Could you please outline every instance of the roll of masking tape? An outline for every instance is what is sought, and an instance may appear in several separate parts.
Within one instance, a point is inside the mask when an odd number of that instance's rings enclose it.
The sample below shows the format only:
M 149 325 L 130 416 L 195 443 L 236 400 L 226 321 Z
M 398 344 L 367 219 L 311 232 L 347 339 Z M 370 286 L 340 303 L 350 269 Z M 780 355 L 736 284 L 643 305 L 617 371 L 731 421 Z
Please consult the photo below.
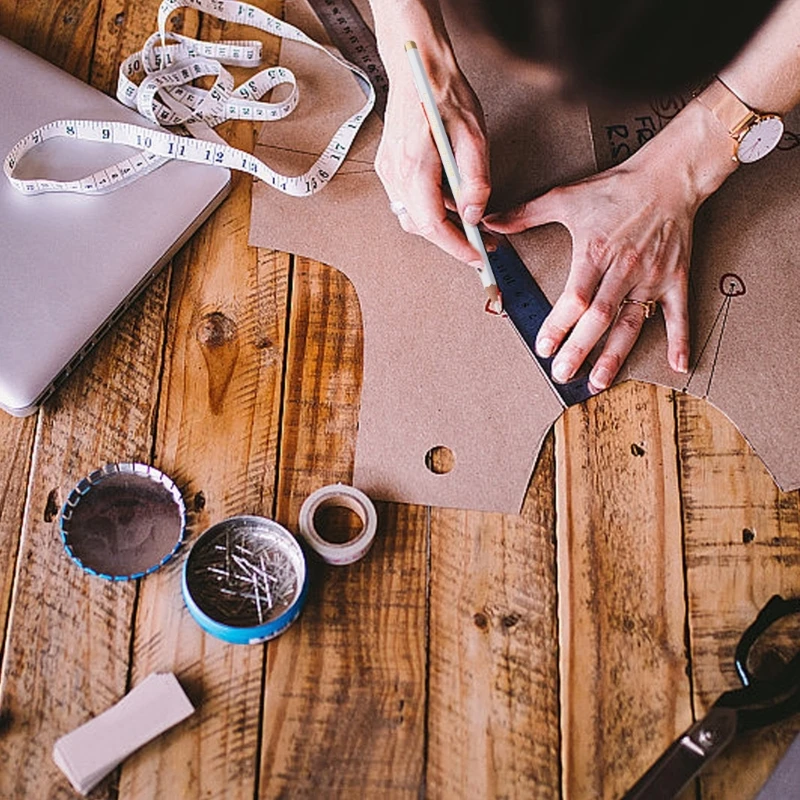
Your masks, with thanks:
M 342 484 L 335 484 L 320 488 L 307 497 L 300 510 L 299 521 L 300 533 L 309 546 L 327 563 L 335 565 L 351 564 L 362 558 L 371 547 L 377 530 L 377 512 L 374 505 L 368 496 L 354 487 Z M 331 542 L 322 537 L 317 529 L 316 518 L 317 512 L 327 508 L 345 508 L 354 512 L 361 521 L 361 530 L 354 538 L 342 543 Z

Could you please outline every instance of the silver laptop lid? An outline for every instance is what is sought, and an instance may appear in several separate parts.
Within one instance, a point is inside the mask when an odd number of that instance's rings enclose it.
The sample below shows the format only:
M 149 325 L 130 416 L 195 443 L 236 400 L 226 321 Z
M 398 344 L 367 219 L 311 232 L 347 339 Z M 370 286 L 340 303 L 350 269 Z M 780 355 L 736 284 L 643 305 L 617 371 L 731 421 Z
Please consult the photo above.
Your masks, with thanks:
M 113 317 L 178 249 L 227 193 L 231 177 L 226 169 L 172 161 L 130 185 L 108 194 L 94 197 L 75 194 L 22 195 L 0 174 L 0 407 L 15 415 L 30 414 L 47 394 L 59 374 L 83 355 Z M 0 36 L 0 109 L 0 158 L 4 156 L 20 138 L 43 124 L 56 119 L 118 120 L 146 124 L 135 112 Z M 50 140 L 30 153 L 19 165 L 18 176 L 74 179 L 132 155 L 132 149 L 122 146 L 60 140 Z

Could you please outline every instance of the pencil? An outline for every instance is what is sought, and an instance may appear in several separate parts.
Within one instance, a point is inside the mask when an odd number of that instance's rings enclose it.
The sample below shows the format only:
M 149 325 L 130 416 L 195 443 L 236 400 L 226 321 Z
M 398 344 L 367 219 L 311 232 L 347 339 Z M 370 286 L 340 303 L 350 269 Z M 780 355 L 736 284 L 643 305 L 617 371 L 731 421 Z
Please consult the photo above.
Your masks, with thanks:
M 432 89 L 415 42 L 409 40 L 405 45 L 415 85 L 418 93 L 453 196 L 457 204 L 460 198 L 461 186 L 461 179 L 452 148 L 434 98 Z M 480 255 L 482 265 L 477 270 L 487 295 L 486 311 L 497 314 L 502 313 L 502 297 L 497 285 L 495 276 L 478 227 L 461 220 L 468 241 Z

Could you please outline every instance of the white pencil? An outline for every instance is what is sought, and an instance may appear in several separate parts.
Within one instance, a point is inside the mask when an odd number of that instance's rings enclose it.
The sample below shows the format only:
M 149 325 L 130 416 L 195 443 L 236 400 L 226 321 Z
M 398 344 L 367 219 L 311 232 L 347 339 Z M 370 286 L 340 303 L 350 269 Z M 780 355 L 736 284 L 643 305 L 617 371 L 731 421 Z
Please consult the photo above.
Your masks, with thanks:
M 434 98 L 432 89 L 415 42 L 407 41 L 405 47 L 411 67 L 413 78 L 454 199 L 458 204 L 460 197 L 461 179 L 452 148 Z M 502 298 L 478 227 L 461 220 L 467 239 L 480 255 L 482 264 L 477 270 L 488 297 L 486 310 L 499 315 L 502 311 Z

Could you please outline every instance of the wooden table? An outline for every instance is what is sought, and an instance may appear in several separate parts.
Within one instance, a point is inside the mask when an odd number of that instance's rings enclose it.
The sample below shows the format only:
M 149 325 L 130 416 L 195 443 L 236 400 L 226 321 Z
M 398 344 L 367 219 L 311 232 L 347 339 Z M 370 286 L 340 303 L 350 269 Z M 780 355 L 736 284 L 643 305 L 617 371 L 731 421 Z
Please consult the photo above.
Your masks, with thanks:
M 84 574 L 65 556 L 57 532 L 58 508 L 79 478 L 108 461 L 138 460 L 155 464 L 179 482 L 190 510 L 189 541 L 212 522 L 243 512 L 267 515 L 294 529 L 301 503 L 314 488 L 351 477 L 361 376 L 361 331 L 357 300 L 348 282 L 334 269 L 286 254 L 247 247 L 250 182 L 238 175 L 231 196 L 38 415 L 22 420 L 0 415 L 0 631 L 4 631 L 0 693 L 0 798 L 72 798 L 72 789 L 50 759 L 54 739 L 107 708 L 154 670 L 174 670 L 198 708 L 193 718 L 144 748 L 93 793 L 94 797 L 153 798 L 364 797 L 368 798 L 617 797 L 719 693 L 736 685 L 731 652 L 740 633 L 772 593 L 800 594 L 800 505 L 797 493 L 782 494 L 732 425 L 705 403 L 661 388 L 628 383 L 568 412 L 549 436 L 519 516 L 381 504 L 378 540 L 368 557 L 350 568 L 315 567 L 308 605 L 299 622 L 267 646 L 230 646 L 203 634 L 182 605 L 179 583 L 183 555 L 142 581 L 116 585 Z M 154 30 L 157 2 L 0 0 L 0 32 L 108 93 L 114 92 L 117 64 Z M 798 718 L 738 741 L 699 783 L 703 799 L 752 797 L 800 727 Z M 172 26 L 213 39 L 242 36 L 230 26 L 183 11 L 172 18 Z M 235 122 L 220 132 L 238 147 L 253 148 L 255 131 Z

